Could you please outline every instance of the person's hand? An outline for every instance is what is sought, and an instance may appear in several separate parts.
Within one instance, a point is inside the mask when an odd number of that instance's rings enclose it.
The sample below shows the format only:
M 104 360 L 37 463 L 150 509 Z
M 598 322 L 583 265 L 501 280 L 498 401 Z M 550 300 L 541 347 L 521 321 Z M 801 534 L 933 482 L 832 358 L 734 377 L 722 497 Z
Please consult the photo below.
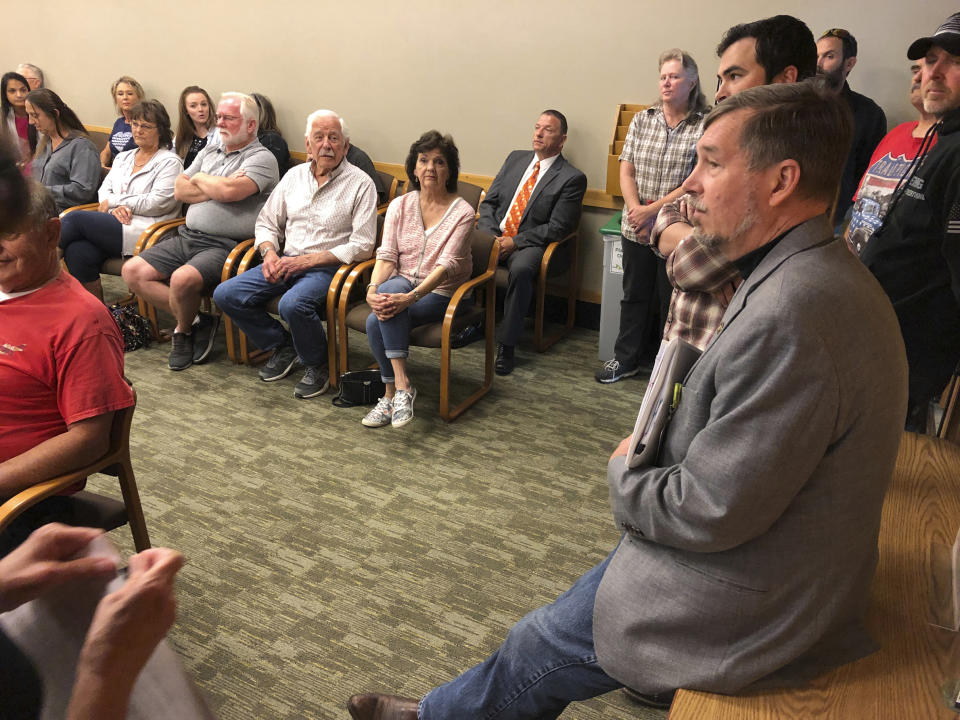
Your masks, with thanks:
M 613 460 L 613 458 L 620 456 L 626 456 L 628 451 L 629 444 L 632 436 L 626 436 L 619 444 L 610 457 L 609 460 Z
M 638 205 L 627 211 L 627 218 L 629 223 L 635 230 L 639 230 L 648 224 L 651 225 L 655 221 L 657 213 L 650 205 Z
M 513 238 L 500 236 L 496 238 L 498 244 L 499 254 L 498 258 L 501 260 L 507 257 L 516 250 L 516 244 Z
M 103 213 L 109 213 L 110 210 L 109 205 L 109 200 L 106 199 L 100 202 L 99 202 L 98 206 L 97 211 Z
M 412 292 L 408 293 L 393 293 L 377 294 L 377 307 L 371 306 L 378 319 L 382 321 L 388 320 L 411 305 L 415 302 Z
M 302 255 L 300 256 L 284 256 L 279 258 L 278 263 L 282 278 L 286 278 L 293 277 L 302 273 L 313 267 L 313 259 L 308 255 Z
M 263 259 L 261 266 L 264 278 L 269 282 L 274 283 L 280 282 L 283 278 L 280 262 L 280 258 L 276 252 L 272 249 L 267 251 Z
M 116 564 L 112 559 L 101 557 L 72 558 L 95 538 L 102 534 L 102 529 L 76 528 L 56 523 L 51 523 L 40 528 L 32 533 L 27 540 L 0 561 L 0 612 L 5 612 L 33 599 L 54 587 L 71 580 L 93 578 L 109 578 L 116 574 Z
M 75 686 L 68 714 L 68 718 L 107 717 L 123 717 L 135 680 L 158 644 L 166 635 L 175 620 L 176 602 L 174 592 L 174 578 L 184 562 L 184 557 L 176 551 L 164 548 L 154 548 L 130 557 L 128 580 L 117 590 L 106 595 L 97 606 L 78 661 Z
M 131 221 L 133 216 L 129 208 L 123 206 L 119 206 L 110 211 L 113 216 L 123 224 L 128 225 Z

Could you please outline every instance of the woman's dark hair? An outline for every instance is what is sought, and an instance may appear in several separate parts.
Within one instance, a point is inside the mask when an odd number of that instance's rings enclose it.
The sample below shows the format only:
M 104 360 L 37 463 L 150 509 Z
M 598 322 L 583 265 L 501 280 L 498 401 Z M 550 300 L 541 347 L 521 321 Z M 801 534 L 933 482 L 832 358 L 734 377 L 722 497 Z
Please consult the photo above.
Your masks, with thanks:
M 196 93 L 203 95 L 208 103 L 208 116 L 206 130 L 211 130 L 216 124 L 216 108 L 208 92 L 199 86 L 193 85 L 185 88 L 181 93 L 178 104 L 179 118 L 175 139 L 175 152 L 182 158 L 186 156 L 195 136 L 195 126 L 187 111 L 186 104 L 186 99 L 188 95 Z
M 143 120 L 156 125 L 159 135 L 159 148 L 169 148 L 172 141 L 172 135 L 169 117 L 164 105 L 157 99 L 140 101 L 131 108 L 131 120 Z
M 54 119 L 59 134 L 64 137 L 81 135 L 85 137 L 89 137 L 85 128 L 73 110 L 69 108 L 55 92 L 46 88 L 39 88 L 28 93 L 26 100 L 46 115 Z
M 257 131 L 258 136 L 262 135 L 268 132 L 280 133 L 277 123 L 276 114 L 273 105 L 267 96 L 259 93 L 249 93 L 253 97 L 259 110 L 259 119 Z
M 446 184 L 446 191 L 453 193 L 457 192 L 459 169 L 459 153 L 451 135 L 442 135 L 438 130 L 431 130 L 426 132 L 416 141 L 412 144 L 405 162 L 405 168 L 407 176 L 413 188 L 419 190 L 421 185 L 416 178 L 414 172 L 419 154 L 439 149 L 445 159 L 449 172 L 449 177 Z
M 0 130 L 0 137 L 6 133 L 6 123 L 8 116 L 14 112 L 13 107 L 9 102 L 7 98 L 7 91 L 10 81 L 15 81 L 19 82 L 26 87 L 29 93 L 29 84 L 25 77 L 18 73 L 14 72 L 6 72 L 0 79 L 0 122 L 4 123 Z M 37 135 L 36 128 L 32 125 L 28 125 L 28 140 L 31 154 L 35 151 L 37 142 Z

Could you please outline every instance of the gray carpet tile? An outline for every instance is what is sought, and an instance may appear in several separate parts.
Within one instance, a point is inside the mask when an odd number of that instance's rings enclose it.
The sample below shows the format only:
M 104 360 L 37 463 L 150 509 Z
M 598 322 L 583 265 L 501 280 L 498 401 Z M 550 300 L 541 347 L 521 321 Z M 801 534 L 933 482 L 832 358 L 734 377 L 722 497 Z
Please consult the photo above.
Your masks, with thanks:
M 178 373 L 166 369 L 168 343 L 126 354 L 126 369 L 140 396 L 132 436 L 134 466 L 153 544 L 179 548 L 189 559 L 180 576 L 178 620 L 169 638 L 219 718 L 347 718 L 343 703 L 353 691 L 382 690 L 417 696 L 486 657 L 522 615 L 555 597 L 613 548 L 618 536 L 608 509 L 605 468 L 609 453 L 630 430 L 646 382 L 635 378 L 604 387 L 595 382 L 597 333 L 580 329 L 543 355 L 522 343 L 515 373 L 495 378 L 492 392 L 451 425 L 437 417 L 439 352 L 413 349 L 410 374 L 419 392 L 414 422 L 402 429 L 367 429 L 359 423 L 367 408 L 336 409 L 327 395 L 304 401 L 292 397 L 299 372 L 275 384 L 259 382 L 255 368 L 233 365 L 226 356 L 222 327 L 211 362 Z M 618 692 L 568 707 L 563 719 L 664 718 L 665 713 L 638 708 Z M 482 349 L 475 345 L 454 352 L 454 382 L 460 390 L 480 378 Z M 363 335 L 351 334 L 351 366 L 361 368 L 372 360 Z M 111 479 L 96 475 L 89 483 L 94 491 L 112 492 Z M 128 531 L 111 533 L 123 551 L 133 551 Z

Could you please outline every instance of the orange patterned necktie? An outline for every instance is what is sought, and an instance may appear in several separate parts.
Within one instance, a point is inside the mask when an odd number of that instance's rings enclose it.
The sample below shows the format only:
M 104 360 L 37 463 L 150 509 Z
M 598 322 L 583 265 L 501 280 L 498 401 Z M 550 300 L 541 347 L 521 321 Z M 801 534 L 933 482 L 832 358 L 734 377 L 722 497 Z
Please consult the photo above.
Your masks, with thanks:
M 509 212 L 507 220 L 504 227 L 503 237 L 516 237 L 519 225 L 527 204 L 537 181 L 540 167 L 539 160 L 534 166 L 532 173 L 523 186 Z

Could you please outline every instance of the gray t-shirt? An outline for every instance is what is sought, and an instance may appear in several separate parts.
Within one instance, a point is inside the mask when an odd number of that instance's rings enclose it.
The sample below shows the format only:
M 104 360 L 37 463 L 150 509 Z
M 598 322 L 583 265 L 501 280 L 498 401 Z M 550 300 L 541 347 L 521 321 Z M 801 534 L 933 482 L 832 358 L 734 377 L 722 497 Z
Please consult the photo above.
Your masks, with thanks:
M 191 178 L 200 171 L 210 175 L 226 177 L 241 169 L 257 186 L 259 191 L 240 201 L 227 203 L 210 200 L 189 205 L 186 216 L 186 225 L 189 230 L 207 235 L 241 240 L 253 237 L 256 220 L 262 206 L 280 178 L 275 156 L 258 141 L 254 141 L 238 150 L 227 153 L 222 146 L 207 144 L 184 173 Z

